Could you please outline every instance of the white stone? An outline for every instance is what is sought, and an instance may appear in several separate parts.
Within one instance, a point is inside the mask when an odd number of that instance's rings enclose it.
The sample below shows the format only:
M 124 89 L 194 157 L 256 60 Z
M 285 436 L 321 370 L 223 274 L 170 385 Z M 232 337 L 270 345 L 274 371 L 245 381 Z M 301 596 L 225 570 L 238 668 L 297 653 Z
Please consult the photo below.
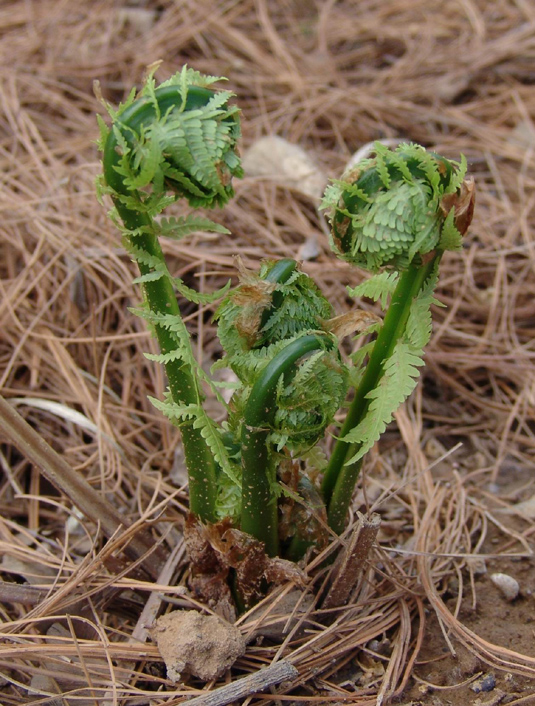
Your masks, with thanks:
M 493 573 L 490 577 L 491 580 L 502 593 L 506 600 L 512 602 L 518 597 L 520 589 L 518 581 L 508 574 L 500 573 Z

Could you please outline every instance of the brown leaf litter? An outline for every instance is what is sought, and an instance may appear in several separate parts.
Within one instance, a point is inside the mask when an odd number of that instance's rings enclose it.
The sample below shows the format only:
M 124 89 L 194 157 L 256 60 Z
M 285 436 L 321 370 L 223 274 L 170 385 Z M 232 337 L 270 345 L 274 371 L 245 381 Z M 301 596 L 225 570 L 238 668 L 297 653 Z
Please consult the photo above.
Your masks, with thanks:
M 186 520 L 184 540 L 191 566 L 192 577 L 190 583 L 194 594 L 216 612 L 228 620 L 234 621 L 236 617 L 230 586 L 232 576 L 235 583 L 235 590 L 246 608 L 256 604 L 265 592 L 265 583 L 277 585 L 290 581 L 299 586 L 305 586 L 306 576 L 296 564 L 277 557 L 271 558 L 265 553 L 263 543 L 251 536 L 233 527 L 229 518 L 212 525 L 204 525 L 190 514 Z
M 2 397 L 45 402 L 17 406 L 27 422 L 130 525 L 105 540 L 100 525 L 82 516 L 4 436 L 0 450 L 0 594 L 1 598 L 0 701 L 6 706 L 41 703 L 172 706 L 283 662 L 299 673 L 260 696 L 240 696 L 247 703 L 450 704 L 461 706 L 503 697 L 500 703 L 527 704 L 535 691 L 533 530 L 535 394 L 534 116 L 535 14 L 529 2 L 466 0 L 456 3 L 397 0 L 388 3 L 308 2 L 301 0 L 95 2 L 5 0 L 0 9 L 0 380 Z M 434 328 L 421 384 L 365 463 L 349 529 L 339 540 L 328 535 L 321 555 L 308 560 L 304 589 L 286 581 L 235 622 L 248 646 L 229 671 L 207 686 L 191 675 L 177 685 L 167 679 L 157 647 L 147 639 L 148 628 L 165 610 L 202 610 L 192 588 L 182 533 L 187 513 L 187 493 L 170 476 L 180 434 L 148 403 L 147 394 L 161 398 L 165 385 L 162 370 L 142 355 L 157 350 L 146 328 L 127 311 L 140 297 L 131 283 L 136 271 L 95 197 L 93 181 L 97 171 L 94 78 L 106 99 L 117 105 L 140 80 L 147 65 L 162 58 L 161 79 L 187 63 L 208 74 L 226 74 L 243 112 L 243 153 L 261 137 L 276 136 L 299 148 L 300 164 L 318 165 L 316 179 L 340 176 L 351 155 L 375 140 L 413 140 L 454 159 L 464 152 L 477 187 L 477 204 L 464 251 L 444 257 L 437 296 L 447 306 L 434 312 Z M 351 308 L 345 287 L 358 285 L 365 276 L 331 256 L 315 192 L 266 174 L 236 183 L 236 200 L 213 216 L 233 233 L 163 243 L 171 270 L 200 291 L 212 291 L 235 275 L 236 253 L 251 271 L 265 258 L 295 257 L 310 242 L 315 243 L 304 266 L 343 317 Z M 325 559 L 350 543 L 358 512 L 380 514 L 378 537 L 343 607 L 325 609 L 319 602 L 331 580 Z M 207 369 L 220 354 L 210 307 L 199 310 L 181 301 L 199 360 Z M 504 573 L 520 584 L 518 597 L 509 603 L 488 576 Z M 123 552 L 139 529 L 153 539 L 137 552 L 135 573 Z M 469 684 L 491 672 L 496 682 L 494 692 L 475 694 Z M 379 308 L 365 300 L 358 305 L 373 317 Z M 156 545 L 164 562 L 144 558 Z M 222 420 L 219 403 L 209 398 L 210 410 Z

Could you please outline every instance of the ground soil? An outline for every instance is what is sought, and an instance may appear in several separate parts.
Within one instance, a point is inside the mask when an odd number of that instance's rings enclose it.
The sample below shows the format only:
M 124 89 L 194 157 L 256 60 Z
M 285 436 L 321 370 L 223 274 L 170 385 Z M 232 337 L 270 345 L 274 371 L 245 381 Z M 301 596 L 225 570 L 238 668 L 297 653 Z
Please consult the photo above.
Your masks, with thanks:
M 402 702 L 434 706 L 450 706 L 507 704 L 517 699 L 531 695 L 535 698 L 533 680 L 517 675 L 512 672 L 493 669 L 456 640 L 452 640 L 455 657 L 446 641 L 435 616 L 429 616 L 423 648 L 416 663 L 413 676 L 413 685 L 404 692 Z M 522 587 L 521 595 L 513 604 L 507 601 L 486 574 L 477 577 L 475 584 L 476 597 L 475 608 L 470 598 L 462 602 L 458 616 L 465 626 L 488 641 L 531 656 L 535 656 L 535 566 L 533 560 L 488 562 L 487 572 L 500 571 L 516 578 Z M 481 689 L 480 680 L 491 674 L 488 692 Z M 456 608 L 456 598 L 452 597 L 445 602 L 453 612 Z
M 535 686 L 532 679 L 527 679 L 513 671 L 493 669 L 485 660 L 454 638 L 447 642 L 436 615 L 429 614 L 424 642 L 414 669 L 412 684 L 403 694 L 402 702 L 408 701 L 414 706 L 462 706 L 466 705 L 485 706 L 510 703 L 520 699 L 527 699 L 521 703 L 535 703 Z M 466 591 L 463 599 L 459 602 L 459 580 L 452 577 L 443 597 L 450 611 L 456 614 L 465 626 L 488 642 L 535 657 L 535 558 L 527 556 L 510 558 L 500 557 L 487 559 L 477 569 L 473 578 L 473 588 Z M 499 483 L 492 487 L 496 498 L 508 497 L 522 491 L 530 481 L 530 470 L 509 469 L 502 474 Z M 509 600 L 490 578 L 495 573 L 507 574 L 518 582 L 520 592 L 514 601 Z M 483 545 L 483 554 L 493 555 L 502 542 L 497 529 L 493 527 Z M 521 529 L 517 519 L 501 515 L 501 519 L 513 530 Z M 481 687 L 481 679 L 487 679 L 487 689 Z M 496 507 L 495 500 L 489 499 L 489 507 Z M 464 574 L 464 581 L 470 582 L 470 575 Z

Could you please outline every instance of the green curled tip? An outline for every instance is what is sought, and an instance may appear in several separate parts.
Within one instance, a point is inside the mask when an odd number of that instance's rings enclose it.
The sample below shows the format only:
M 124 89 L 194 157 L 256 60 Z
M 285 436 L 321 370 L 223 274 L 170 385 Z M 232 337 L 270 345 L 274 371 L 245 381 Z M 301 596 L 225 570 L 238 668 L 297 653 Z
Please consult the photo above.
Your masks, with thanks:
M 454 162 L 415 144 L 401 144 L 394 150 L 390 150 L 380 143 L 375 143 L 375 158 L 364 160 L 341 179 L 328 187 L 322 206 L 327 211 L 331 224 L 331 247 L 340 258 L 373 272 L 385 266 L 404 271 L 415 261 L 419 261 L 435 250 L 459 249 L 473 212 L 474 183 L 466 177 L 466 161 Z
M 115 200 L 132 209 L 132 196 L 138 200 L 141 212 L 149 199 L 145 189 L 150 186 L 152 195 L 172 192 L 178 197 L 185 197 L 191 206 L 211 207 L 224 205 L 233 196 L 232 177 L 243 175 L 236 143 L 240 136 L 239 109 L 228 104 L 232 94 L 225 91 L 217 92 L 190 82 L 198 79 L 196 72 L 180 72 L 175 82 L 171 79 L 156 89 L 149 80 L 140 96 L 115 115 L 112 127 L 103 146 L 104 179 Z

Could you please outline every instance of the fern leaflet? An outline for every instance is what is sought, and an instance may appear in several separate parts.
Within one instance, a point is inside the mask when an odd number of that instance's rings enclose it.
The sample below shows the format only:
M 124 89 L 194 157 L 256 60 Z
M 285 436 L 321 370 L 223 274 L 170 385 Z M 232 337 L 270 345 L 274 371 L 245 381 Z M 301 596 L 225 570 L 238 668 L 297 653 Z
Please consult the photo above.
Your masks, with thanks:
M 230 234 L 230 230 L 208 218 L 199 216 L 194 214 L 187 215 L 189 216 L 162 218 L 155 226 L 156 234 L 170 238 L 174 240 L 179 240 L 195 232 L 211 232 L 225 234 Z
M 395 272 L 384 271 L 375 275 L 354 288 L 347 287 L 348 294 L 352 297 L 359 298 L 366 297 L 376 301 L 380 300 L 382 310 L 386 310 L 388 299 L 393 293 L 399 279 L 399 274 Z
M 392 419 L 394 413 L 407 398 L 415 388 L 419 374 L 418 368 L 423 365 L 423 351 L 415 349 L 411 344 L 400 340 L 396 345 L 392 354 L 385 364 L 383 375 L 377 387 L 372 390 L 368 396 L 370 402 L 365 415 L 361 422 L 342 439 L 358 446 L 358 451 L 347 461 L 347 465 L 354 464 L 364 456 L 378 440 Z
M 180 405 L 169 399 L 162 401 L 149 396 L 150 402 L 170 420 L 180 426 L 186 423 L 192 423 L 194 428 L 200 430 L 201 435 L 213 454 L 214 458 L 222 470 L 238 487 L 241 483 L 236 470 L 229 461 L 227 452 L 221 434 L 221 429 L 206 413 L 201 404 Z
M 444 223 L 439 244 L 439 248 L 442 250 L 458 251 L 462 249 L 462 235 L 456 227 L 455 224 L 455 208 L 451 208 L 444 222 Z

